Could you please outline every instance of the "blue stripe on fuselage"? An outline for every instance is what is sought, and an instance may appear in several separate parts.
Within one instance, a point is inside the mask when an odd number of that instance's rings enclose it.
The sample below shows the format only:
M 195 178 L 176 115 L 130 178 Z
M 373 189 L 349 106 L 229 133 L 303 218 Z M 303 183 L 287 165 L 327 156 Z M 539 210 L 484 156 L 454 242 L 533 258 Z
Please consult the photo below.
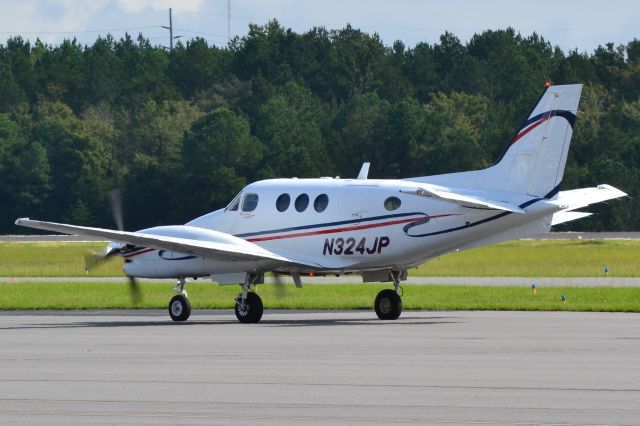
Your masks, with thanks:
M 331 222 L 285 228 L 239 234 L 234 235 L 237 237 L 243 238 L 274 233 L 278 233 L 296 231 L 326 227 L 343 225 L 374 221 L 394 218 L 405 217 L 415 215 L 427 215 L 426 213 L 420 212 L 412 212 L 410 213 L 402 213 L 365 218 L 362 218 L 350 220 Z

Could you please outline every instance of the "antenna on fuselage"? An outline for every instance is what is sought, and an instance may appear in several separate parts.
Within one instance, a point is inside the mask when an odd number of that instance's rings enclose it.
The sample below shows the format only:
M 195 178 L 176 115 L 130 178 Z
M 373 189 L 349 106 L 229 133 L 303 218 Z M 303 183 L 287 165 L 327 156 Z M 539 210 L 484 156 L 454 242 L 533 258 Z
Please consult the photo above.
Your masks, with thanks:
M 370 165 L 370 162 L 364 162 L 357 177 L 358 180 L 365 180 L 368 178 L 368 174 Z

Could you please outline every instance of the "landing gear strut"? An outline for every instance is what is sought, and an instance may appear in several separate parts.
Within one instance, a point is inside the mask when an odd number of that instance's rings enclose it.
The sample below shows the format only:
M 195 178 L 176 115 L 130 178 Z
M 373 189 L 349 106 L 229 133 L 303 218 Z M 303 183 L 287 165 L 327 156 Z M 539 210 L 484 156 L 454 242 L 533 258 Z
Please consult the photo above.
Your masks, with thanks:
M 402 291 L 400 284 L 400 279 L 399 272 L 391 270 L 390 275 L 394 285 L 394 290 L 386 289 L 379 292 L 374 303 L 374 309 L 379 319 L 384 320 L 394 320 L 398 319 L 402 311 L 402 301 L 400 295 Z
M 256 323 L 260 321 L 263 313 L 263 304 L 261 298 L 256 293 L 251 290 L 251 284 L 255 281 L 256 276 L 252 274 L 247 274 L 243 285 L 242 286 L 242 291 L 236 299 L 235 312 L 237 319 L 242 323 Z
M 189 318 L 191 311 L 191 304 L 187 296 L 187 293 L 184 289 L 186 282 L 184 278 L 180 278 L 175 288 L 174 289 L 178 294 L 172 298 L 169 304 L 169 315 L 173 321 L 185 321 Z

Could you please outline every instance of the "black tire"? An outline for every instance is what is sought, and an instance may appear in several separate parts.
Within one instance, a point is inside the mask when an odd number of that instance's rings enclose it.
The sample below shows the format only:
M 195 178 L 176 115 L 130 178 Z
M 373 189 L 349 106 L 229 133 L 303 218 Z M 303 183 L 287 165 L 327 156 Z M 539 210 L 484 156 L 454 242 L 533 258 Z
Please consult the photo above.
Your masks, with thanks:
M 182 295 L 175 295 L 171 300 L 168 308 L 170 317 L 174 321 L 185 321 L 189 318 L 191 311 L 191 304 L 188 298 Z
M 384 320 L 394 320 L 398 319 L 402 311 L 402 301 L 399 295 L 394 290 L 386 289 L 379 292 L 375 300 L 374 309 L 379 319 Z
M 246 309 L 242 312 L 239 307 L 239 302 L 236 302 L 235 309 L 235 314 L 240 323 L 258 323 L 263 315 L 263 304 L 261 298 L 255 293 L 249 292 L 245 301 Z

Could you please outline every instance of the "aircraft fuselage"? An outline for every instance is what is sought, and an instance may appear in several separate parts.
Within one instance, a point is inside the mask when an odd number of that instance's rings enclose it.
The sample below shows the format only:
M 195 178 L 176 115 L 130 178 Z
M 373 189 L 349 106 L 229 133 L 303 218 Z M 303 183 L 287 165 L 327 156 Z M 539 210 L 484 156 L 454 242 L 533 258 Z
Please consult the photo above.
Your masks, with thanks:
M 429 259 L 482 241 L 501 232 L 540 221 L 540 233 L 545 231 L 543 220 L 559 210 L 556 203 L 545 199 L 505 193 L 503 198 L 516 205 L 525 205 L 526 215 L 464 206 L 455 202 L 415 195 L 421 184 L 406 180 L 370 180 L 321 178 L 317 179 L 277 179 L 260 181 L 247 186 L 229 206 L 187 222 L 186 227 L 217 231 L 236 236 L 285 257 L 313 264 L 318 267 L 298 271 L 302 273 L 341 273 L 385 269 L 406 269 L 420 264 Z M 229 273 L 238 270 L 238 262 L 221 262 L 187 254 L 160 250 L 138 248 L 125 255 L 127 274 L 146 277 L 204 276 Z M 167 235 L 184 233 L 185 226 L 168 226 L 141 231 Z M 271 269 L 270 262 L 247 262 L 246 268 L 258 271 Z

